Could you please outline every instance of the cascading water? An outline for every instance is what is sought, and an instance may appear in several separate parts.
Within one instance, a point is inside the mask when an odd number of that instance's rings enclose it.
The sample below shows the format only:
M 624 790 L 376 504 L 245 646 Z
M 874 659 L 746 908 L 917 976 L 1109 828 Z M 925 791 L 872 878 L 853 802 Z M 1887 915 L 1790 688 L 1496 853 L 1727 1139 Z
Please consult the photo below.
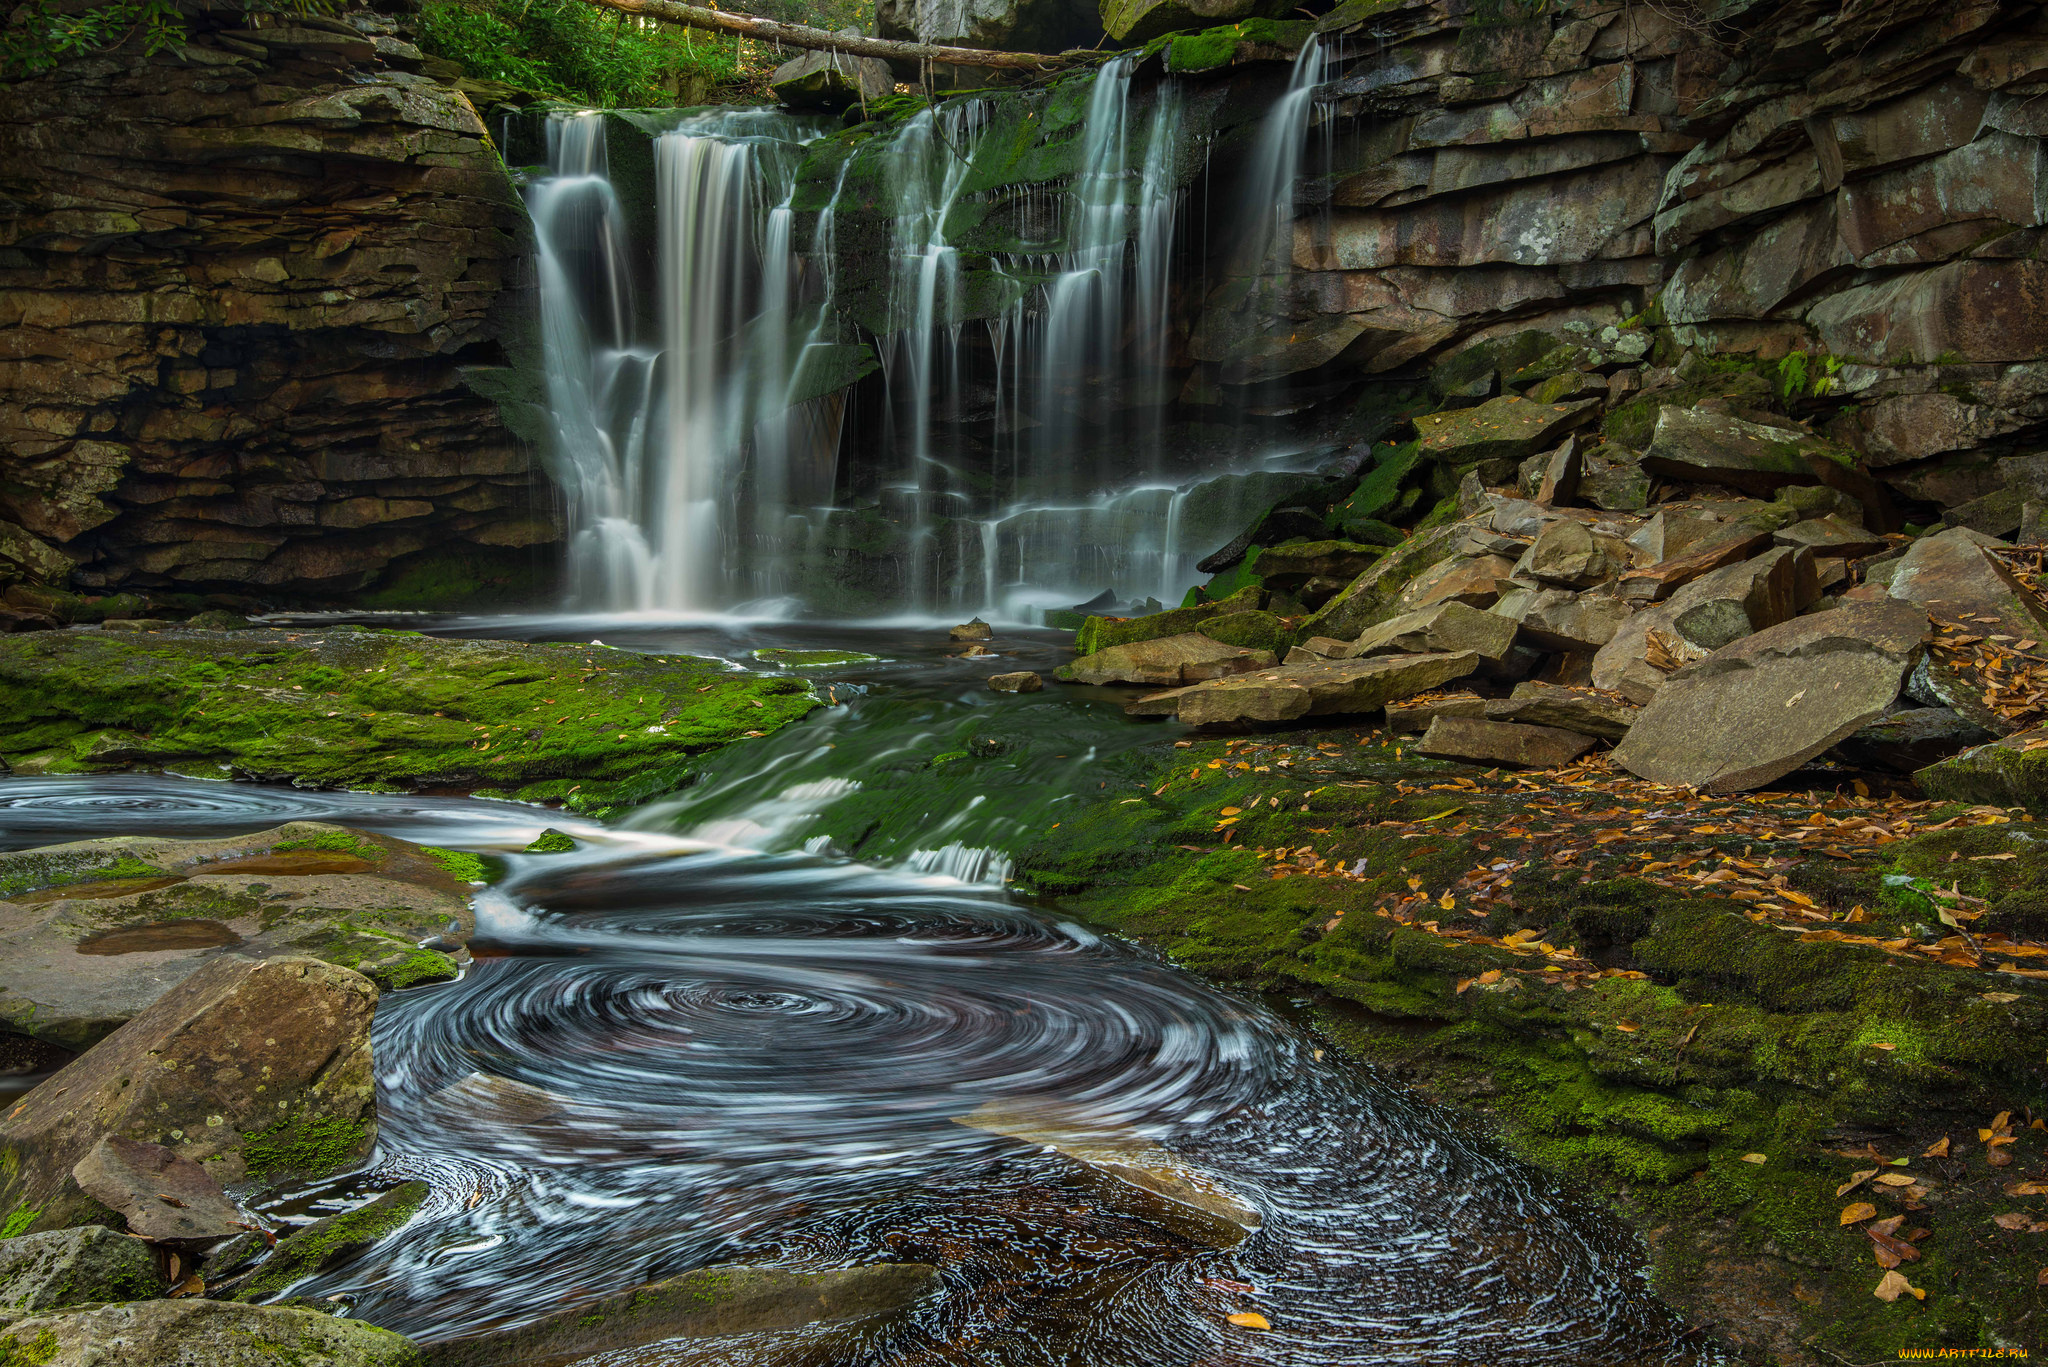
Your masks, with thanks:
M 657 127 L 652 154 L 655 249 L 634 251 L 624 225 L 648 206 L 623 205 L 606 172 L 606 115 L 561 113 L 550 118 L 551 175 L 531 191 L 541 248 L 550 398 L 573 528 L 572 583 L 577 607 L 701 614 L 810 592 L 869 611 L 985 612 L 1014 618 L 1111 591 L 1118 599 L 1175 601 L 1194 579 L 1193 561 L 1272 500 L 1272 483 L 1218 484 L 1217 474 L 1261 469 L 1259 460 L 1169 448 L 1162 419 L 1176 392 L 1173 283 L 1186 170 L 1182 96 L 1173 78 L 1134 84 L 1135 55 L 1113 58 L 1092 79 L 1073 137 L 1070 179 L 1004 180 L 1013 142 L 992 98 L 967 96 L 922 110 L 840 159 L 823 210 L 797 172 L 821 126 L 774 111 L 695 112 Z M 1291 195 L 1322 57 L 1312 44 L 1259 137 L 1259 233 L 1270 246 Z M 858 165 L 863 211 L 886 218 L 885 265 L 868 295 L 841 302 L 838 206 Z M 843 459 L 850 378 L 879 361 L 879 422 L 863 425 Z M 1011 245 L 961 247 L 996 193 L 1013 195 Z M 819 588 L 860 555 L 896 567 L 873 586 L 837 595 Z

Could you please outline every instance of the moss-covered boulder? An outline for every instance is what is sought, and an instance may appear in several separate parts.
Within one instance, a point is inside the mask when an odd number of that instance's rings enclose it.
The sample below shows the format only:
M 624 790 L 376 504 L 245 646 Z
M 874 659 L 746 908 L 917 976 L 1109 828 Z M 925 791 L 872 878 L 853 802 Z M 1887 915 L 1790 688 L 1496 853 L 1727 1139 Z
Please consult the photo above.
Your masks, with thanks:
M 303 1180 L 346 1168 L 368 1154 L 376 1138 L 376 1113 L 369 1036 L 377 989 L 363 976 L 310 958 L 225 956 L 206 964 L 144 1011 L 28 1094 L 0 1124 L 0 1232 L 18 1234 L 116 1218 L 82 1191 L 72 1170 L 108 1136 L 166 1147 L 178 1157 L 201 1164 L 223 1186 Z
M 0 1313 L 18 1315 L 82 1304 L 146 1298 L 161 1293 L 165 1286 L 152 1251 L 141 1242 L 97 1224 L 78 1228 L 47 1231 L 0 1240 Z
M 1141 43 L 1166 34 L 1218 25 L 1233 25 L 1251 18 L 1277 19 L 1290 11 L 1284 0 L 1101 0 L 1100 10 L 1103 27 L 1109 37 L 1120 42 Z
M 198 631 L 168 628 L 144 632 L 66 631 L 0 636 L 0 758 L 19 772 L 81 772 L 145 767 L 209 777 L 287 780 L 305 786 L 385 790 L 486 786 L 537 798 L 580 793 L 585 803 L 715 746 L 774 730 L 818 706 L 804 679 L 736 673 L 719 661 L 573 645 L 437 639 L 406 632 L 357 629 Z
M 1214 601 L 1132 618 L 1090 616 L 1076 634 L 1075 649 L 1078 655 L 1087 656 L 1113 647 L 1193 632 L 1212 619 L 1231 613 L 1257 610 L 1262 602 L 1263 592 L 1255 585 L 1248 585 Z
M 124 1367 L 266 1367 L 420 1367 L 420 1353 L 406 1337 L 359 1321 L 301 1309 L 248 1306 L 197 1298 L 88 1306 L 18 1319 L 0 1329 L 0 1363 L 25 1367 L 91 1367 L 117 1361 Z
M 316 1220 L 284 1237 L 256 1269 L 232 1288 L 231 1299 L 240 1302 L 257 1302 L 272 1299 L 300 1281 L 340 1265 L 408 1223 L 430 1195 L 427 1183 L 409 1180 L 350 1211 Z
M 382 989 L 395 989 L 457 976 L 474 923 L 469 906 L 469 880 L 484 871 L 477 857 L 315 822 L 296 822 L 241 837 L 193 842 L 129 835 L 0 854 L 0 956 L 9 966 L 0 988 L 0 1029 L 72 1050 L 84 1050 L 146 1008 L 172 986 L 220 955 L 300 953 L 365 974 Z

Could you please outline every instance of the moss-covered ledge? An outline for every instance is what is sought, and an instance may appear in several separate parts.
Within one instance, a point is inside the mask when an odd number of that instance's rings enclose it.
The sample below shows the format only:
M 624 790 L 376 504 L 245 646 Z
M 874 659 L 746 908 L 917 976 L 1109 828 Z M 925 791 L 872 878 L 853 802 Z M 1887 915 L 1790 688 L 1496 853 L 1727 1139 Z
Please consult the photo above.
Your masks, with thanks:
M 90 772 L 139 767 L 200 777 L 288 780 L 302 786 L 381 790 L 464 788 L 593 808 L 663 790 L 695 754 L 734 741 L 768 734 L 819 706 L 805 679 L 738 672 L 721 662 L 688 656 L 640 654 L 596 646 L 446 639 L 346 626 L 300 630 L 199 631 L 167 626 L 151 630 L 81 629 L 0 636 L 0 758 L 16 773 Z
M 1584 832 L 1562 817 L 1531 818 L 1537 787 L 1403 758 L 1389 737 L 1342 731 L 1287 736 L 1279 745 L 1201 741 L 1129 756 L 1096 803 L 1064 817 L 1017 858 L 1017 883 L 1097 925 L 1154 944 L 1181 964 L 1220 981 L 1307 998 L 1329 1037 L 1346 1052 L 1480 1117 L 1511 1146 L 1573 1185 L 1602 1193 L 1642 1231 L 1661 1294 L 1749 1361 L 1806 1364 L 1890 1360 L 1900 1347 L 2031 1347 L 2048 1315 L 2048 1291 L 2035 1283 L 2048 1247 L 2023 1227 L 2048 1220 L 2048 1135 L 2027 1125 L 2048 1095 L 2048 980 L 1945 963 L 1927 953 L 1949 932 L 1919 888 L 1952 860 L 1987 908 L 2028 900 L 2041 863 L 2032 829 L 2012 823 L 1961 826 L 1850 851 L 1788 863 L 1783 885 L 1834 921 L 1789 934 L 1743 900 L 1670 888 L 1612 871 L 1696 853 L 1756 864 L 1774 856 L 1752 827 L 1681 837 L 1598 840 L 1661 799 L 1591 792 Z M 1902 1270 L 1927 1299 L 1877 1300 L 1876 1244 L 1841 1212 L 1866 1200 L 1914 1240 Z M 1987 1146 L 1978 1136 L 2004 1110 L 2014 1114 L 2010 1143 Z M 1954 807 L 1920 814 L 1925 824 L 2000 820 Z M 1756 802 L 1775 821 L 1787 803 Z M 1594 852 L 1556 862 L 1575 843 Z

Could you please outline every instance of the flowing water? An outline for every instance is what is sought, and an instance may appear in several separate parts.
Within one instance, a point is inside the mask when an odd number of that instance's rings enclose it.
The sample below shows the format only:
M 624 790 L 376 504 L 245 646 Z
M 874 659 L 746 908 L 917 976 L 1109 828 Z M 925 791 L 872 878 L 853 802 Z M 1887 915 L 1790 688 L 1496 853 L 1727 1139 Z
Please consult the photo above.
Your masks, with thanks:
M 357 1261 L 301 1284 L 294 1294 L 347 1297 L 354 1315 L 430 1340 L 469 1335 L 710 1263 L 928 1261 L 942 1268 L 942 1286 L 887 1331 L 796 1331 L 615 1354 L 609 1364 L 1084 1364 L 1094 1367 L 1248 1364 L 1699 1363 L 1643 1287 L 1632 1238 L 1441 1111 L 1332 1057 L 1274 1006 L 1206 987 L 1150 955 L 1004 890 L 989 847 L 1016 846 L 1015 822 L 1072 798 L 1117 751 L 1170 735 L 1094 701 L 991 694 L 988 672 L 1049 665 L 1059 649 L 1052 633 L 1004 633 L 997 660 L 955 659 L 930 625 L 827 631 L 778 624 L 501 621 L 449 624 L 462 634 L 545 636 L 717 655 L 753 668 L 759 646 L 863 649 L 879 660 L 810 671 L 838 702 L 770 739 L 721 754 L 698 786 L 611 827 L 513 804 L 119 776 L 0 780 L 0 832 L 13 847 L 136 831 L 197 837 L 311 817 L 504 856 L 508 876 L 478 895 L 477 960 L 460 981 L 386 995 L 375 1026 L 383 1138 L 365 1171 L 281 1202 L 278 1214 L 302 1220 L 417 1176 L 434 1190 L 419 1219 Z M 1258 1210 L 1262 1225 L 1235 1248 L 1214 1248 L 1158 1202 L 1038 1147 L 957 1122 L 990 1104 L 1154 1142 Z M 897 814 L 916 829 L 861 864 L 834 853 L 833 813 L 909 756 L 924 762 L 979 735 L 1007 739 L 990 803 Z M 550 823 L 584 842 L 570 855 L 516 853 Z M 1271 1332 L 1235 1329 L 1226 1315 L 1261 1312 Z

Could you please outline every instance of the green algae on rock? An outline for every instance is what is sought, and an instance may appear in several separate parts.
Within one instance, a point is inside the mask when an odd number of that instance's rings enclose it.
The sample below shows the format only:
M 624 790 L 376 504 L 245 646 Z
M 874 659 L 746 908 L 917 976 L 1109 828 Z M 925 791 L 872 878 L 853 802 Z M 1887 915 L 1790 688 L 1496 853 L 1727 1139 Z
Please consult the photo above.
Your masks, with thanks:
M 20 1318 L 0 1329 L 0 1365 L 7 1367 L 84 1367 L 117 1360 L 127 1367 L 182 1367 L 196 1363 L 219 1367 L 419 1367 L 420 1353 L 404 1336 L 362 1322 L 298 1308 L 250 1306 L 192 1297 L 175 1300 L 143 1300 L 81 1307 Z
M 362 973 L 384 990 L 455 978 L 473 925 L 467 876 L 483 867 L 474 856 L 419 847 L 395 838 L 311 822 L 295 822 L 243 836 L 189 842 L 149 836 L 114 837 L 0 854 L 0 954 L 10 966 L 0 993 L 0 1029 L 74 1050 L 90 1047 L 211 959 L 227 953 L 300 953 Z
M 88 772 L 134 768 L 384 791 L 440 787 L 489 787 L 539 799 L 578 790 L 585 801 L 597 800 L 618 782 L 725 743 L 770 732 L 818 706 L 804 679 L 743 674 L 713 660 L 572 645 L 438 639 L 410 633 L 342 627 L 313 630 L 45 632 L 0 637 L 0 755 L 17 772 Z
M 407 1181 L 352 1210 L 317 1220 L 282 1238 L 264 1261 L 247 1277 L 232 1287 L 229 1298 L 244 1303 L 267 1300 L 280 1294 L 295 1283 L 343 1263 L 372 1244 L 402 1228 L 418 1212 L 430 1193 L 426 1182 Z
M 1970 1132 L 2047 1090 L 2048 983 L 2029 978 L 1764 924 L 1714 884 L 1686 893 L 1577 861 L 1515 857 L 1500 832 L 1559 820 L 1531 812 L 1532 781 L 1461 782 L 1458 770 L 1398 758 L 1386 739 L 1336 730 L 1253 747 L 1207 741 L 1124 756 L 1104 793 L 1016 852 L 1015 880 L 1095 926 L 1143 939 L 1210 979 L 1306 997 L 1335 1043 L 1443 1101 L 1482 1113 L 1506 1142 L 1543 1167 L 1604 1194 L 1646 1235 L 1657 1291 L 1745 1352 L 1787 1362 L 1813 1361 L 1813 1344 L 1853 1361 L 1879 1360 L 1911 1345 L 1997 1347 L 2043 1310 L 2036 1259 L 2017 1241 L 1988 1236 L 1991 1216 L 2014 1209 L 2010 1176 L 2048 1165 L 2048 1134 L 2028 1130 L 2006 1149 L 2019 1165 L 2000 1169 Z M 1820 907 L 1884 933 L 1938 916 L 1919 884 L 1955 870 L 2016 929 L 2042 899 L 2037 835 L 2007 823 L 1939 830 L 1844 859 L 1810 858 L 1792 869 L 1791 885 Z M 1839 1225 L 1836 1187 L 1886 1164 L 1914 1180 L 1869 1196 L 1926 1227 L 1914 1283 L 1934 1288 L 1927 1301 L 1889 1306 L 1869 1294 L 1880 1273 L 1860 1232 Z M 1513 894 L 1477 908 L 1441 892 L 1480 870 L 1511 868 Z M 1750 836 L 1691 835 L 1692 852 L 1743 859 Z M 1622 838 L 1594 846 L 1618 860 L 1650 858 Z M 1376 910 L 1427 894 L 1429 909 L 1391 917 Z M 1945 1136 L 1961 1136 L 1940 1158 L 1921 1156 Z

